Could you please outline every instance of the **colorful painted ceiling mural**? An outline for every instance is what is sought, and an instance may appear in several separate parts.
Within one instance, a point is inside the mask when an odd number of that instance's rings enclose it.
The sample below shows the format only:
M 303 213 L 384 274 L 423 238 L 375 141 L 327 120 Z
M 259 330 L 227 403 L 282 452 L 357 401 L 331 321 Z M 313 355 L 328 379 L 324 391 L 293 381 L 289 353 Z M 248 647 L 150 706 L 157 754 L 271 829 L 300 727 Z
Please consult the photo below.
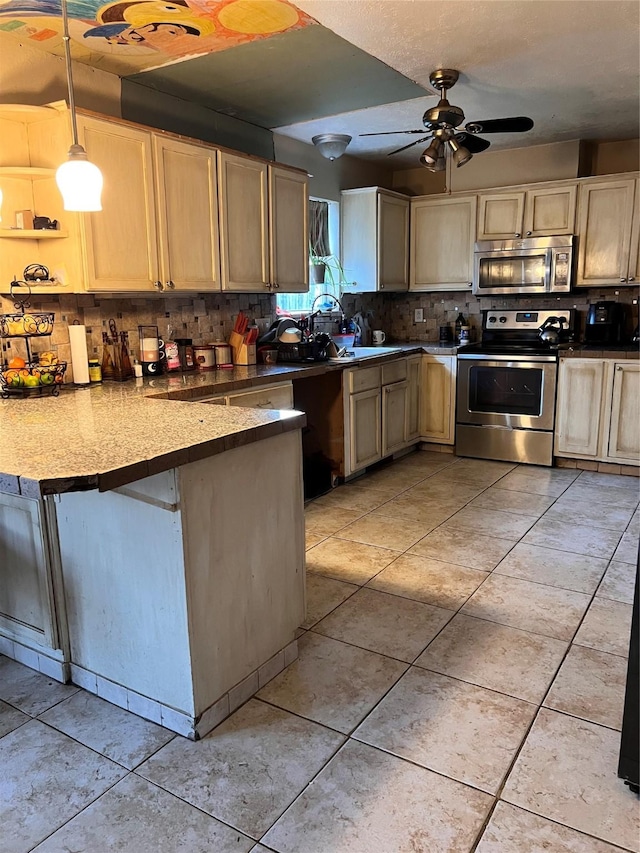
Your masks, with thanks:
M 312 25 L 317 22 L 285 0 L 117 0 L 103 4 L 97 0 L 67 0 L 72 58 L 122 76 L 175 63 L 193 57 L 220 51 Z M 0 0 L 0 30 L 57 55 L 63 55 L 61 0 Z

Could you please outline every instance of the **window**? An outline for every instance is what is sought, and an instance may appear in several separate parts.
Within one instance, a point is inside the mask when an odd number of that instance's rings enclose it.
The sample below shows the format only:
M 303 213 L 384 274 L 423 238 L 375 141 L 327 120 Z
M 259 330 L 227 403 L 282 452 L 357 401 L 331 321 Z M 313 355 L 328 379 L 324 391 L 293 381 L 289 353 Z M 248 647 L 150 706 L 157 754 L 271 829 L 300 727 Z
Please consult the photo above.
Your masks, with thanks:
M 327 258 L 327 266 L 324 283 L 316 284 L 311 280 L 309 291 L 305 293 L 277 294 L 276 301 L 276 311 L 278 315 L 304 315 L 309 313 L 316 298 L 315 309 L 331 310 L 336 306 L 331 299 L 327 299 L 325 304 L 318 298 L 325 292 L 340 299 L 341 295 L 339 255 L 339 202 L 324 199 L 310 198 L 309 203 L 309 230 L 310 258 L 314 255 L 319 258 Z

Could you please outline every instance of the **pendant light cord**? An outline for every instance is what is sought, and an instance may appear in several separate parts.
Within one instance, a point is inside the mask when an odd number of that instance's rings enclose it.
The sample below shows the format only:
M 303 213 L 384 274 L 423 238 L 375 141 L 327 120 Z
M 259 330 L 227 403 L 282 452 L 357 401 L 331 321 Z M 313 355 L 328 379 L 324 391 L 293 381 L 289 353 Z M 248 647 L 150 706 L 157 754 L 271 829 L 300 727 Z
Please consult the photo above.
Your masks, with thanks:
M 72 126 L 73 145 L 78 145 L 78 137 L 73 84 L 72 67 L 70 48 L 70 41 L 68 17 L 67 0 L 61 0 L 61 4 L 63 25 L 63 39 L 65 51 L 66 68 L 67 76 L 69 102 Z

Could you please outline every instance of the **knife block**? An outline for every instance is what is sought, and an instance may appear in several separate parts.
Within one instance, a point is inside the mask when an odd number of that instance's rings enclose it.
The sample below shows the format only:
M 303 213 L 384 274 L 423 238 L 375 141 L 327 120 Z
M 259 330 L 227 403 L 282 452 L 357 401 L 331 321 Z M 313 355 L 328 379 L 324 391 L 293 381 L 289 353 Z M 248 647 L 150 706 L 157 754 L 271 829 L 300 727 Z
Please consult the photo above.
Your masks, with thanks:
M 231 332 L 229 342 L 233 351 L 233 360 L 235 365 L 252 365 L 257 363 L 256 348 L 256 344 L 246 344 L 243 336 L 235 332 Z

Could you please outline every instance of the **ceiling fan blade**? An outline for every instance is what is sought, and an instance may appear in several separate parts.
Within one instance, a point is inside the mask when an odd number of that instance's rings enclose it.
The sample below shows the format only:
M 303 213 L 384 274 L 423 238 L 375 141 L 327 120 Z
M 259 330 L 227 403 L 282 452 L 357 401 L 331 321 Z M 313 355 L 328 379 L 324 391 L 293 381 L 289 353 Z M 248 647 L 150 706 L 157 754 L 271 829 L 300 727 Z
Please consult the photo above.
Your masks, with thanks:
M 391 156 L 391 155 L 399 153 L 415 145 L 425 141 L 431 137 L 426 136 L 421 139 L 417 139 L 406 145 L 390 152 L 388 152 L 387 156 Z
M 470 133 L 496 133 L 519 132 L 525 132 L 533 129 L 534 123 L 532 119 L 524 116 L 519 116 L 500 119 L 477 121 L 467 123 L 465 130 Z
M 426 131 L 423 128 L 419 130 L 404 130 L 381 132 L 365 133 L 357 134 L 360 136 L 367 136 L 386 135 L 402 133 L 409 134 L 422 134 Z
M 464 147 L 473 154 L 479 153 L 486 150 L 490 146 L 490 142 L 478 136 L 464 132 L 456 133 L 455 137 L 459 144 Z

